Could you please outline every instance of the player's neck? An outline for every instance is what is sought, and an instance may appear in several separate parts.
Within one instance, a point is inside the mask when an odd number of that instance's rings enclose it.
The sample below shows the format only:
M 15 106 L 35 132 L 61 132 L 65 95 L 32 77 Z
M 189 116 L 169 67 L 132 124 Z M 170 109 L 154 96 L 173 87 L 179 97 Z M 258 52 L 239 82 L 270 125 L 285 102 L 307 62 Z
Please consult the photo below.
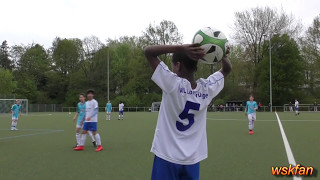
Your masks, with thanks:
M 197 84 L 195 80 L 195 76 L 194 73 L 189 73 L 187 74 L 182 74 L 181 77 L 186 79 L 190 82 L 192 90 L 193 88 L 194 90 L 197 86 Z

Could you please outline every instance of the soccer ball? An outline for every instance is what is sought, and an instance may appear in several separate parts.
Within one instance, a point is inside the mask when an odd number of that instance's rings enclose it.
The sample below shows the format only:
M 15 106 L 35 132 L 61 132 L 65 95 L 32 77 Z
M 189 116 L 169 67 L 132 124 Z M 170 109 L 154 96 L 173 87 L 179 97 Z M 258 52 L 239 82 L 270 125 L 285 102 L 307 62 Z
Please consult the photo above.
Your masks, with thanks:
M 201 47 L 205 49 L 206 55 L 199 61 L 208 64 L 213 64 L 219 62 L 225 55 L 227 47 L 229 46 L 228 41 L 226 37 L 222 32 L 217 29 L 209 27 L 205 27 L 205 28 L 200 29 L 195 35 L 192 43 L 200 43 Z

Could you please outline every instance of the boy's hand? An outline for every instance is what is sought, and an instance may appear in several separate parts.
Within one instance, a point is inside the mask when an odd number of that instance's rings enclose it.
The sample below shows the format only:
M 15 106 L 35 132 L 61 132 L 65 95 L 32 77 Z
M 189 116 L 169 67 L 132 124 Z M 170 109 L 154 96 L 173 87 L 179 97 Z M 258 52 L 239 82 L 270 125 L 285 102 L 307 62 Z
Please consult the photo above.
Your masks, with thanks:
M 195 61 L 197 61 L 202 58 L 205 54 L 204 50 L 205 49 L 201 48 L 199 43 L 195 43 L 197 44 L 189 44 L 183 45 L 184 52 L 188 55 L 188 57 Z
M 75 122 L 76 118 L 73 118 L 73 122 Z

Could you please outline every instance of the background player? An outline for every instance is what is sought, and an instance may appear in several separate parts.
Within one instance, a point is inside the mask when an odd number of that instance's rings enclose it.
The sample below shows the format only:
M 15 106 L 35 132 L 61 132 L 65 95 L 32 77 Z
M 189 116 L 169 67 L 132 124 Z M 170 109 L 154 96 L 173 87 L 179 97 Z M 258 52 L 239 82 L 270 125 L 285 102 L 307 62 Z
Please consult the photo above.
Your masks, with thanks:
M 299 111 L 299 103 L 297 99 L 295 99 L 295 111 L 296 115 L 295 113 L 296 116 L 300 114 Z
M 249 100 L 246 104 L 245 113 L 248 117 L 249 123 L 249 133 L 251 136 L 254 132 L 253 130 L 254 128 L 254 123 L 256 119 L 256 110 L 258 109 L 258 105 L 257 104 L 255 100 L 254 102 L 254 98 L 253 95 L 250 95 Z
M 207 159 L 206 115 L 208 106 L 212 100 L 224 87 L 224 77 L 231 72 L 231 65 L 227 58 L 222 58 L 222 69 L 211 75 L 206 79 L 195 80 L 195 73 L 197 69 L 198 60 L 204 56 L 204 50 L 197 44 L 191 45 L 162 45 L 148 46 L 145 50 L 145 54 L 150 65 L 154 71 L 152 79 L 163 91 L 161 105 L 151 151 L 155 154 L 151 180 L 169 180 L 174 179 L 187 180 L 195 180 L 199 179 L 200 167 L 200 161 Z M 159 59 L 159 56 L 168 53 L 174 53 L 172 59 L 172 71 L 170 71 L 166 64 Z
M 80 132 L 83 126 L 84 121 L 81 120 L 84 118 L 85 114 L 86 107 L 85 102 L 85 95 L 84 93 L 80 93 L 79 95 L 79 99 L 80 101 L 77 105 L 77 111 L 73 119 L 73 122 L 75 122 L 77 118 L 76 131 L 76 141 L 77 143 L 75 147 L 73 147 L 73 148 L 77 147 L 80 143 L 81 138 L 80 135 L 81 135 Z M 90 136 L 94 147 L 96 147 L 96 143 L 92 133 L 91 131 L 88 131 L 89 136 Z
M 119 116 L 118 120 L 123 120 L 124 116 L 123 114 L 124 112 L 124 105 L 122 101 L 120 101 L 119 106 Z
M 11 130 L 19 130 L 15 127 L 17 127 L 19 117 L 21 116 L 21 109 L 20 100 L 16 100 L 15 104 L 13 105 L 11 109 L 12 117 L 12 121 Z
M 85 121 L 84 126 L 83 124 L 83 129 L 79 146 L 75 147 L 74 150 L 79 151 L 80 151 L 84 150 L 84 146 L 86 139 L 87 133 L 88 131 L 92 131 L 92 132 L 95 137 L 97 146 L 98 146 L 96 150 L 97 152 L 103 150 L 103 147 L 101 145 L 101 141 L 100 136 L 97 131 L 98 113 L 98 103 L 94 98 L 94 90 L 88 90 L 87 92 L 87 96 L 88 100 L 85 105 L 86 105 L 86 112 L 84 117 Z
M 111 117 L 112 105 L 110 101 L 109 100 L 107 104 L 106 105 L 106 109 L 105 107 L 106 113 L 106 120 L 111 120 Z

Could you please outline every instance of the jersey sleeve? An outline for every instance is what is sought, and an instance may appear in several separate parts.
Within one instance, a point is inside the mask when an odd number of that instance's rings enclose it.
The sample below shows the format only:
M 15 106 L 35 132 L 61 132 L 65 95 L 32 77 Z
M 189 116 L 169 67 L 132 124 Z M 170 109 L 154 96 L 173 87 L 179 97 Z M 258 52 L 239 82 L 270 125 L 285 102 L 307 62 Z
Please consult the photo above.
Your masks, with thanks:
M 254 108 L 258 108 L 257 102 L 256 104 L 255 102 Z
M 224 85 L 224 78 L 223 74 L 219 71 L 211 75 L 207 78 L 207 83 L 208 87 L 209 95 L 213 98 L 218 95 L 221 90 L 223 89 Z
M 177 84 L 176 82 L 180 80 L 181 78 L 179 77 L 174 73 L 170 71 L 168 67 L 164 62 L 160 62 L 153 74 L 152 78 L 151 78 L 164 92 L 169 93 L 172 91 Z
M 95 99 L 93 106 L 94 106 L 94 109 L 97 109 L 98 107 L 98 103 Z

